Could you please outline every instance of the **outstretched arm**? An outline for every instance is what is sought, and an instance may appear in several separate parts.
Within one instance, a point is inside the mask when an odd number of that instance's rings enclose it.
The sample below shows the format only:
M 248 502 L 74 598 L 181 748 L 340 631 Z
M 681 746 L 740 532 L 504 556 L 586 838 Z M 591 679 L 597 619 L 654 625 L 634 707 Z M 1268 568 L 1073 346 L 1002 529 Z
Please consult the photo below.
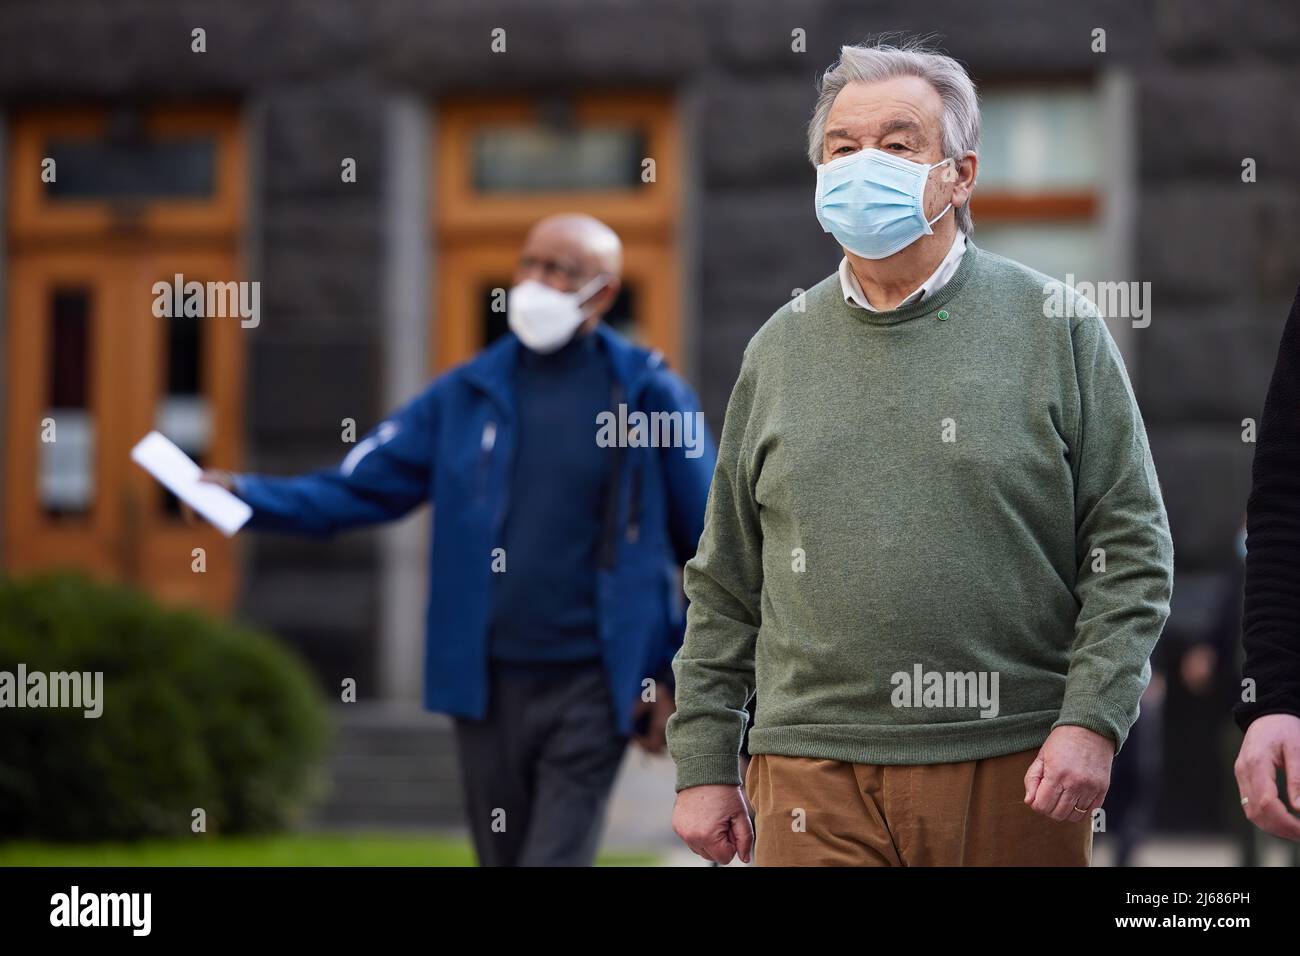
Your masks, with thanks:
M 355 527 L 400 518 L 430 496 L 438 426 L 434 392 L 432 388 L 383 421 L 354 447 L 337 467 L 294 477 L 279 477 L 249 474 L 232 475 L 232 491 L 254 508 L 249 527 L 255 530 L 324 535 Z

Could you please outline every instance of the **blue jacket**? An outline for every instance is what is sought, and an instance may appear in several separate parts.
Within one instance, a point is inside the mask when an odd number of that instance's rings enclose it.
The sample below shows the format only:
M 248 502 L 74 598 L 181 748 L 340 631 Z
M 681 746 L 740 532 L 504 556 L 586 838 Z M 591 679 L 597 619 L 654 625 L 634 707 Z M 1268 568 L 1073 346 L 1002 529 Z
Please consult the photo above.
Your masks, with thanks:
M 472 360 L 444 374 L 360 441 L 338 467 L 298 477 L 236 476 L 236 493 L 253 507 L 251 529 L 320 535 L 399 518 L 428 499 L 434 506 L 426 632 L 425 708 L 469 718 L 483 718 L 488 702 L 488 631 L 493 550 L 499 546 L 510 497 L 511 458 L 515 444 L 514 370 L 520 342 L 509 333 Z M 679 447 L 620 447 L 615 455 L 617 499 L 602 503 L 605 516 L 597 581 L 597 606 L 604 665 L 622 734 L 632 733 L 632 715 L 646 678 L 665 679 L 684 632 L 684 601 L 676 573 L 695 553 L 717 453 L 707 427 L 699 434 L 703 453 L 692 459 Z M 619 401 L 632 411 L 697 413 L 699 406 L 694 392 L 665 366 L 661 355 L 634 345 L 601 323 L 598 327 L 617 382 L 611 408 L 617 413 Z M 563 481 L 558 462 L 556 472 L 537 476 L 536 480 Z

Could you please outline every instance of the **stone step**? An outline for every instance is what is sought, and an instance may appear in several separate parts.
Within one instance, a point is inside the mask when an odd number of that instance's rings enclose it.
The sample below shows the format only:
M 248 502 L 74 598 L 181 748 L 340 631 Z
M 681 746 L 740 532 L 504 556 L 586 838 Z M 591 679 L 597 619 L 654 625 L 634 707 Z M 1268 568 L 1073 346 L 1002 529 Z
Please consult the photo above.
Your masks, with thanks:
M 388 826 L 463 827 L 462 801 L 451 720 L 408 706 L 381 704 L 348 704 L 333 708 L 334 734 L 326 765 L 329 793 L 311 816 L 312 823 L 323 826 L 354 827 Z

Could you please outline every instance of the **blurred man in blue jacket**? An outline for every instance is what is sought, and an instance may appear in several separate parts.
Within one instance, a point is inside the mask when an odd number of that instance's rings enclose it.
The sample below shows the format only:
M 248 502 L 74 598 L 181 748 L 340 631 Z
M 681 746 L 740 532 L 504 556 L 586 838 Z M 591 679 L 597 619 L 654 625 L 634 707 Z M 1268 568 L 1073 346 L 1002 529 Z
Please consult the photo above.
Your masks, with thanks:
M 637 347 L 600 322 L 619 290 L 622 252 L 617 234 L 588 215 L 561 215 L 539 222 L 525 240 L 506 305 L 510 332 L 468 363 L 450 371 L 368 434 L 337 467 L 295 478 L 207 473 L 253 507 L 250 529 L 320 535 L 401 517 L 426 500 L 434 505 L 425 669 L 425 706 L 453 716 L 468 816 L 479 859 L 483 865 L 591 865 L 598 845 L 607 800 L 629 738 L 655 753 L 664 747 L 664 725 L 673 708 L 670 662 L 682 638 L 684 618 L 677 572 L 696 550 L 716 454 L 693 391 L 653 352 Z

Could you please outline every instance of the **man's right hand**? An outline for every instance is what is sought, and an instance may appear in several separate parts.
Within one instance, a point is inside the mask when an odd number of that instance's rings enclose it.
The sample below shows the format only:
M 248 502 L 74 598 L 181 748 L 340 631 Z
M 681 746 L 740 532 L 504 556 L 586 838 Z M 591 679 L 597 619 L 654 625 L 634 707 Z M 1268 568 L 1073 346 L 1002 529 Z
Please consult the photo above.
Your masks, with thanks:
M 740 787 L 728 785 L 702 785 L 678 791 L 672 818 L 673 829 L 695 854 L 724 866 L 738 854 L 742 862 L 750 863 L 754 834 L 745 797 Z
M 209 482 L 220 486 L 229 492 L 234 493 L 234 476 L 229 472 L 218 470 L 205 470 L 201 472 L 199 480 L 203 482 Z M 181 512 L 186 523 L 191 526 L 196 526 L 200 523 L 196 512 L 182 501 L 179 501 Z
M 1300 809 L 1300 717 L 1289 714 L 1270 714 L 1254 719 L 1248 726 L 1234 769 L 1244 811 L 1248 819 L 1259 828 L 1277 836 L 1300 842 L 1300 817 L 1292 813 L 1290 809 Z M 1291 808 L 1279 797 L 1277 783 L 1278 770 L 1283 772 Z

